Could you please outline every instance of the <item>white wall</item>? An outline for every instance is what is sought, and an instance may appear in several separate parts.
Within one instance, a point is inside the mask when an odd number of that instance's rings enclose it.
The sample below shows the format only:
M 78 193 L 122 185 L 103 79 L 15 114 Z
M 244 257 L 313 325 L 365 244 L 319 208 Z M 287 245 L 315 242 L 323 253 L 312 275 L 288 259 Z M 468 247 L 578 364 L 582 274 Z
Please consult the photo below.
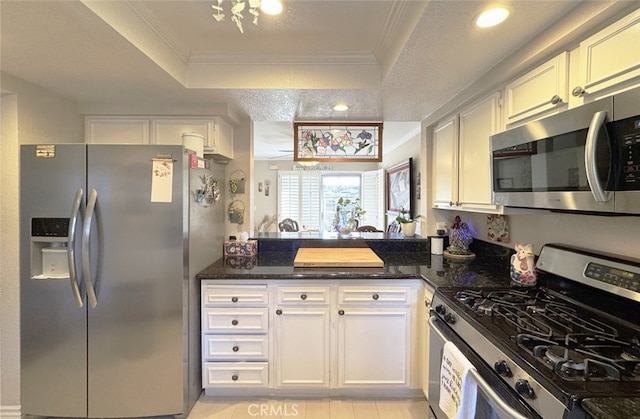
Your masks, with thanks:
M 84 142 L 84 127 L 83 118 L 78 114 L 74 103 L 37 86 L 3 74 L 1 79 L 2 83 L 2 125 L 0 147 L 0 168 L 1 172 L 0 191 L 0 303 L 0 418 L 20 418 L 20 395 L 19 306 L 19 143 Z

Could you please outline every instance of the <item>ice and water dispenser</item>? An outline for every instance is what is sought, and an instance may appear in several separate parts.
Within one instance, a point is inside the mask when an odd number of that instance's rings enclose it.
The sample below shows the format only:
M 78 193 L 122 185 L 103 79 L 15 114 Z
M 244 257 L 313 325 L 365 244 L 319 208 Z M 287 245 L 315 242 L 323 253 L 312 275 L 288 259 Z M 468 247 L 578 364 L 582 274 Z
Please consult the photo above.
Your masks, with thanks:
M 31 224 L 31 244 L 30 261 L 31 277 L 35 279 L 69 279 L 68 250 L 67 244 L 68 242 L 69 218 L 33 218 Z

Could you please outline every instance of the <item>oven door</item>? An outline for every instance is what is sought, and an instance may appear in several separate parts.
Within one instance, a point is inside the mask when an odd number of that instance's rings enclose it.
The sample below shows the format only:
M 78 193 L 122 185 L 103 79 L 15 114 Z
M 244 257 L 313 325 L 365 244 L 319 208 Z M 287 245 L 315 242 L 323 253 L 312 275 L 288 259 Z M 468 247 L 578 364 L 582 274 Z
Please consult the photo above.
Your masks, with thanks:
M 456 346 L 474 366 L 476 370 L 471 370 L 470 373 L 478 388 L 477 395 L 475 419 L 509 419 L 542 418 L 532 408 L 525 404 L 523 400 L 487 365 L 472 351 L 470 347 L 459 338 L 444 322 L 434 315 L 430 319 L 429 362 L 429 403 L 433 417 L 439 419 L 447 419 L 446 415 L 439 407 L 441 362 L 444 345 L 447 341 L 453 342 Z

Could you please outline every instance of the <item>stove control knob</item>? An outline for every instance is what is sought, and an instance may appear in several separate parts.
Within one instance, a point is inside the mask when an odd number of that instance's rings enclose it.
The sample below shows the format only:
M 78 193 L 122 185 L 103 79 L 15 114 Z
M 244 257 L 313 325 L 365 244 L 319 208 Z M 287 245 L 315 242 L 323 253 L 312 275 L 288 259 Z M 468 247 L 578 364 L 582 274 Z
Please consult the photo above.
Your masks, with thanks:
M 446 322 L 452 324 L 456 323 L 455 322 L 455 317 L 450 313 L 446 313 L 444 316 L 445 323 Z
M 440 305 L 436 306 L 435 310 L 438 314 L 442 315 L 446 313 L 446 309 L 443 305 Z
M 499 375 L 507 377 L 511 377 L 512 373 L 505 360 L 498 360 L 494 365 L 495 370 Z
M 533 389 L 527 380 L 521 379 L 517 380 L 515 384 L 515 388 L 516 392 L 525 398 L 531 399 L 535 398 L 535 393 Z

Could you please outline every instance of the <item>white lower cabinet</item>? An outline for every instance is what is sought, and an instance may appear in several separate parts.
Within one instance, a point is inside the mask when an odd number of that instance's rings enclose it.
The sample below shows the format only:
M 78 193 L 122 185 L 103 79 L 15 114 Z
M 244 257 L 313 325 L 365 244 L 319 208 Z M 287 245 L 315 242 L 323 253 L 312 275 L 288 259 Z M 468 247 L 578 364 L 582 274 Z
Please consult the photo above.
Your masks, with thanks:
M 342 387 L 383 386 L 394 386 L 408 387 L 410 374 L 411 316 L 410 307 L 386 308 L 355 308 L 350 307 L 339 310 L 339 318 L 337 324 L 337 331 L 338 335 L 337 360 L 338 385 Z
M 266 285 L 241 285 L 217 284 L 212 281 L 203 281 L 201 289 L 202 377 L 202 385 L 206 394 L 210 395 L 221 389 L 245 388 L 267 388 L 269 384 L 269 293 Z
M 272 363 L 275 370 L 276 387 L 321 387 L 328 388 L 330 384 L 330 314 L 329 307 L 293 307 L 285 306 L 277 308 L 274 324 L 275 352 Z
M 352 390 L 360 394 L 369 390 L 377 393 L 395 390 L 399 394 L 420 392 L 422 381 L 420 356 L 421 332 L 417 318 L 417 305 L 422 288 L 421 279 L 409 280 L 347 280 L 264 281 L 262 285 L 242 285 L 247 281 L 202 281 L 202 334 L 203 386 L 207 394 L 242 394 L 249 387 L 253 394 L 348 394 Z

